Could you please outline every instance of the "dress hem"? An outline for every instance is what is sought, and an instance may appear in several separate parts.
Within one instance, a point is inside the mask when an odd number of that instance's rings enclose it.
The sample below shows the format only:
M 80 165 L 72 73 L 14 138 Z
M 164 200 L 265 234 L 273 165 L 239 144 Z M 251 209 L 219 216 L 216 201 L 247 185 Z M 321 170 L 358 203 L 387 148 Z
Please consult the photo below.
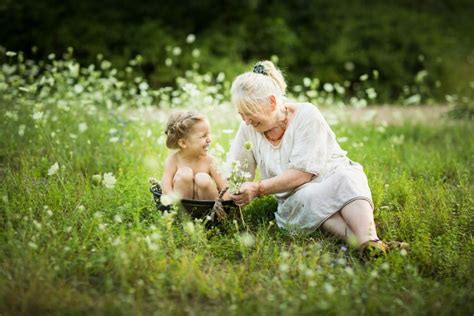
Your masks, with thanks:
M 319 229 L 324 222 L 332 216 L 343 209 L 344 207 L 353 202 L 357 200 L 363 200 L 368 201 L 372 208 L 372 212 L 374 210 L 374 206 L 373 202 L 370 198 L 363 196 L 358 196 L 353 198 L 352 198 L 347 201 L 337 210 L 329 215 L 325 218 L 316 226 L 312 232 L 313 232 Z

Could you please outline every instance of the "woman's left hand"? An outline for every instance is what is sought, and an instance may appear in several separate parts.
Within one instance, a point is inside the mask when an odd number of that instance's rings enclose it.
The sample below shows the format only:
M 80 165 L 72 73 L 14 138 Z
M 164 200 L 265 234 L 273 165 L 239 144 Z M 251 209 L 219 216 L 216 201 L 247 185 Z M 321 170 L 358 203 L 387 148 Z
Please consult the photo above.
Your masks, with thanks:
M 238 206 L 244 206 L 249 203 L 256 197 L 258 196 L 258 183 L 252 182 L 244 182 L 240 187 L 239 194 L 231 194 L 230 197 Z

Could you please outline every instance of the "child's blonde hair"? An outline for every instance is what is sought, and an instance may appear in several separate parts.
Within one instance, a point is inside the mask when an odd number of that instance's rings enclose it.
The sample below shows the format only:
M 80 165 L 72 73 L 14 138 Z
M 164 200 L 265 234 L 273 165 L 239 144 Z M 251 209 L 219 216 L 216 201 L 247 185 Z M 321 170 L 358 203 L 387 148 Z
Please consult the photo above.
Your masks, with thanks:
M 194 125 L 200 122 L 205 120 L 204 116 L 196 112 L 192 111 L 178 111 L 170 115 L 165 132 L 167 136 L 166 142 L 166 146 L 171 149 L 180 149 L 179 140 L 186 137 L 189 133 Z
M 231 89 L 232 102 L 240 112 L 247 113 L 254 113 L 259 112 L 262 103 L 269 102 L 268 97 L 272 95 L 279 99 L 285 95 L 287 86 L 283 74 L 271 61 L 265 60 L 256 63 L 252 70 L 252 71 L 241 74 L 233 81 Z

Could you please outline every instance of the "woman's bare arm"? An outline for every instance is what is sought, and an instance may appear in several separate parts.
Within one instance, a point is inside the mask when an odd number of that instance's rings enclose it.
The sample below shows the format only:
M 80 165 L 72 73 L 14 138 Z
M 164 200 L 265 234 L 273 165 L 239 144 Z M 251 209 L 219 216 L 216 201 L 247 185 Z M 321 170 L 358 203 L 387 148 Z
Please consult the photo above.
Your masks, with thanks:
M 262 189 L 264 194 L 271 194 L 291 191 L 301 185 L 310 181 L 314 176 L 314 174 L 294 169 L 289 169 L 282 174 L 271 178 L 260 181 L 260 183 L 252 182 L 247 182 L 242 185 L 240 189 L 240 194 L 229 196 L 239 205 L 245 205 L 251 201 L 261 193 Z

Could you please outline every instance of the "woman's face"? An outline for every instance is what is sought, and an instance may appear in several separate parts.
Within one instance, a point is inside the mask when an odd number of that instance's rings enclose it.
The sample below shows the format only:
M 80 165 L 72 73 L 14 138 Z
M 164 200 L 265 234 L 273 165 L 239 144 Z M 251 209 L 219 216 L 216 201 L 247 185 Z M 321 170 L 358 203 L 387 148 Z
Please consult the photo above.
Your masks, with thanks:
M 275 106 L 274 106 L 271 101 L 270 105 L 264 104 L 254 111 L 250 112 L 251 111 L 239 111 L 243 121 L 248 125 L 252 125 L 253 128 L 258 132 L 264 132 L 269 130 L 273 128 L 275 124 L 274 113 Z

